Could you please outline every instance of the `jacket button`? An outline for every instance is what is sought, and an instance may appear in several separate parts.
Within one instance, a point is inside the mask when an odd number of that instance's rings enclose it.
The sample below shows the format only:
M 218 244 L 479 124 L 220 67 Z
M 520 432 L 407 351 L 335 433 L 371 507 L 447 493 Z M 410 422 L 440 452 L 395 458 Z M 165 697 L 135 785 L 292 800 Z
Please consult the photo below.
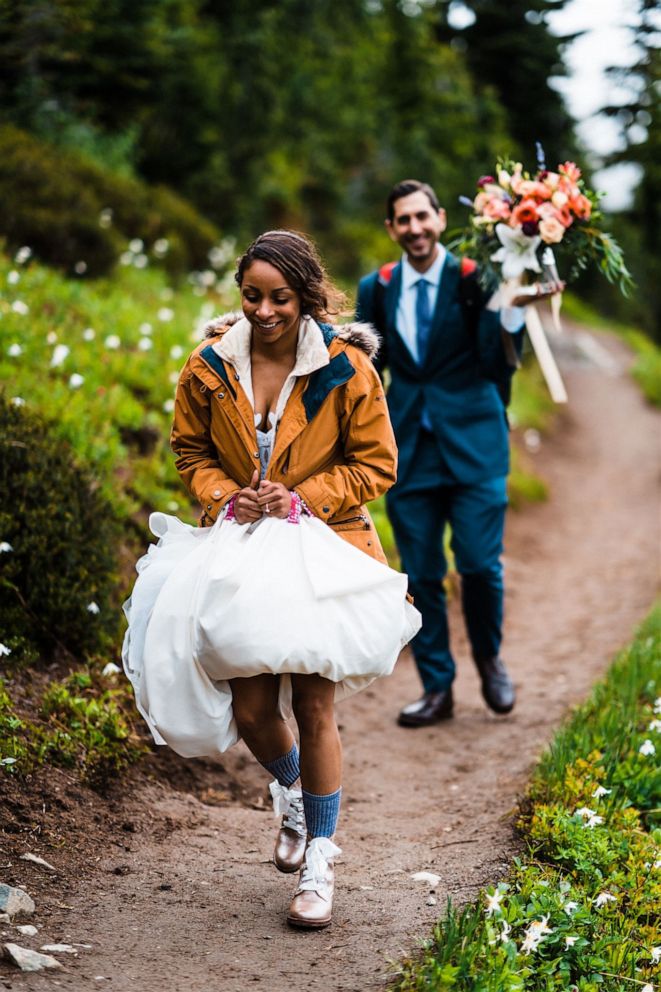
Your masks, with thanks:
M 238 373 L 235 374 L 235 379 L 236 381 L 240 381 L 240 377 Z
M 253 457 L 259 459 L 259 451 L 257 451 L 253 453 Z
M 324 513 L 328 513 L 330 512 L 330 508 L 328 506 L 324 506 L 322 509 L 323 514 Z
M 213 494 L 214 498 L 218 498 L 221 496 L 221 492 L 220 490 L 216 490 Z
M 371 541 L 367 541 L 367 546 L 370 547 L 372 546 L 372 542 Z
M 210 505 L 207 505 L 207 510 L 210 511 L 212 510 L 212 504 L 208 504 Z
M 225 395 L 225 393 L 224 392 L 220 392 L 216 395 L 218 395 L 218 398 L 223 399 Z

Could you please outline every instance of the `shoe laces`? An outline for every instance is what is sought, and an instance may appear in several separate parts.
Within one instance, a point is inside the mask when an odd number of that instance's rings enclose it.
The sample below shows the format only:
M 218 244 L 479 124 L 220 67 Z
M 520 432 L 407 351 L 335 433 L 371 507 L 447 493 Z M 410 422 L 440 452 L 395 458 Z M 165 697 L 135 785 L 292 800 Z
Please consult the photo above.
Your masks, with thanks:
M 273 802 L 275 816 L 283 816 L 282 826 L 291 830 L 300 836 L 306 836 L 306 827 L 303 800 L 301 790 L 283 786 L 275 779 L 269 786 Z
M 302 869 L 297 892 L 310 891 L 315 891 L 321 896 L 328 897 L 330 893 L 330 886 L 332 882 L 331 863 L 333 858 L 341 854 L 341 849 L 328 838 L 324 837 L 315 837 L 310 841 L 306 850 L 305 859 Z

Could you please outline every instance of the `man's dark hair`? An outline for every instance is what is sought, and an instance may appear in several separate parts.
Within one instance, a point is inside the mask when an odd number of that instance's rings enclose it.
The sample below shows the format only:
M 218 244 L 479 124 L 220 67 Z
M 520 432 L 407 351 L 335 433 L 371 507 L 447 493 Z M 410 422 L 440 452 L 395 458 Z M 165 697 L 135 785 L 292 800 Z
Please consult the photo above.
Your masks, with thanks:
M 440 204 L 437 196 L 433 188 L 428 184 L 417 180 L 409 179 L 398 182 L 391 190 L 387 199 L 387 216 L 389 221 L 394 220 L 394 204 L 399 199 L 419 191 L 425 194 L 436 211 L 440 210 Z

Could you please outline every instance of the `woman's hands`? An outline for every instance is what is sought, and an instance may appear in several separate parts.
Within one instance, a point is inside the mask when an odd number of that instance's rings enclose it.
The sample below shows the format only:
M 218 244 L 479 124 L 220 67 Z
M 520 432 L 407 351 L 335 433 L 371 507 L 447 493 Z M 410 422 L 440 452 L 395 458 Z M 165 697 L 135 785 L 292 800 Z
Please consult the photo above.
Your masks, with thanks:
M 285 519 L 288 517 L 291 507 L 291 493 L 283 484 L 262 480 L 259 486 L 258 493 L 258 504 L 265 514 Z
M 284 519 L 288 517 L 291 505 L 291 494 L 283 484 L 263 480 L 259 483 L 259 474 L 256 469 L 252 477 L 250 486 L 240 490 L 236 496 L 234 503 L 234 514 L 236 521 L 240 524 L 251 523 L 256 521 L 266 514 Z

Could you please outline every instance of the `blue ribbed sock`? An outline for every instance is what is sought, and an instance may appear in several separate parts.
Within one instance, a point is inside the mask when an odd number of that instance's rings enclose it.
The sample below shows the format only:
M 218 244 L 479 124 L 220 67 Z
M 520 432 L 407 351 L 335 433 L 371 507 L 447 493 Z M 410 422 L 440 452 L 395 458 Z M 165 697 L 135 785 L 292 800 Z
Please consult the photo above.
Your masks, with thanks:
M 288 753 L 269 762 L 260 762 L 277 780 L 282 785 L 286 787 L 291 787 L 296 781 L 300 775 L 299 752 L 295 742 Z
M 303 802 L 308 833 L 310 837 L 332 837 L 335 832 L 339 816 L 342 789 L 340 787 L 336 792 L 325 795 L 318 795 L 302 790 Z

